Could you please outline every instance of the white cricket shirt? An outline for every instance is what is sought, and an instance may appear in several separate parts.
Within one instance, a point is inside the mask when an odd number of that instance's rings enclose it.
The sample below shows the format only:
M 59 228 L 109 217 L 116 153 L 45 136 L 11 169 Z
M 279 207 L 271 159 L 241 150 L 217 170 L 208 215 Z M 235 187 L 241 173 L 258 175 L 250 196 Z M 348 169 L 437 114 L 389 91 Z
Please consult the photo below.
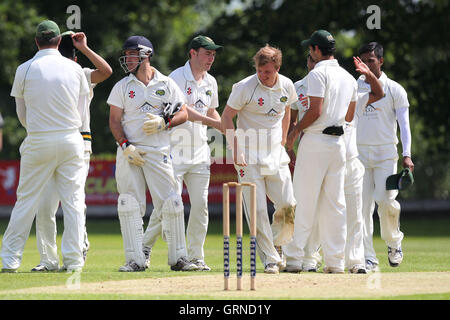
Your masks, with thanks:
M 345 124 L 344 129 L 344 138 L 346 149 L 346 159 L 349 160 L 358 157 L 358 153 L 356 136 L 357 134 L 356 132 L 358 124 L 358 119 L 356 115 L 357 110 L 361 110 L 366 106 L 369 99 L 369 92 L 365 93 L 359 93 L 356 104 L 355 115 L 352 122 Z
M 219 106 L 218 97 L 218 88 L 216 79 L 208 73 L 206 73 L 200 83 L 196 81 L 192 73 L 189 61 L 187 61 L 185 65 L 174 70 L 168 77 L 174 80 L 184 94 L 186 104 L 198 112 L 203 115 L 207 114 L 208 109 L 214 109 Z M 199 163 L 209 160 L 209 152 L 207 132 L 207 126 L 200 123 L 195 123 L 191 121 L 187 121 L 171 130 L 171 143 L 176 152 L 171 153 L 174 158 L 174 163 Z
M 332 60 L 324 60 L 317 63 L 307 76 L 307 96 L 311 96 L 324 98 L 323 104 L 322 113 L 317 120 L 304 130 L 304 132 L 317 133 L 321 133 L 326 128 L 330 126 L 343 126 L 345 123 L 345 118 L 350 102 L 357 100 L 357 87 L 356 80 L 344 69 L 340 67 L 337 60 Z
M 81 67 L 73 61 L 62 56 L 57 49 L 45 49 L 37 52 L 33 58 L 20 65 L 17 69 L 13 85 L 11 92 L 11 96 L 18 98 L 23 98 L 26 106 L 27 133 L 40 133 L 65 130 L 79 129 L 81 126 L 81 118 L 78 109 L 78 104 L 80 96 L 84 96 L 89 93 L 89 89 L 86 78 Z
M 162 74 L 153 67 L 154 77 L 146 86 L 132 74 L 124 78 L 115 84 L 107 100 L 107 104 L 120 108 L 124 111 L 121 122 L 126 138 L 131 144 L 157 147 L 170 146 L 170 130 L 164 130 L 150 135 L 146 135 L 143 130 L 143 123 L 148 120 L 147 113 L 151 113 L 155 115 L 161 116 L 164 108 L 164 103 L 170 103 L 175 104 L 178 102 L 184 103 L 185 99 L 181 91 L 172 79 Z
M 379 79 L 382 84 L 385 95 L 383 98 L 357 111 L 358 120 L 357 141 L 357 145 L 373 145 L 398 144 L 397 132 L 396 109 L 404 107 L 409 107 L 406 90 L 400 84 L 390 79 L 389 80 L 383 71 Z M 371 91 L 370 85 L 364 81 L 366 77 L 362 76 L 357 80 L 358 88 L 358 92 L 364 93 Z
M 300 110 L 297 114 L 298 121 L 300 121 L 304 116 L 306 112 L 309 108 L 309 106 L 303 106 L 303 104 L 299 101 L 306 96 L 307 90 L 307 84 L 306 77 L 304 77 L 304 78 L 294 83 L 294 86 L 297 94 L 298 100 L 290 106 L 292 110 Z
M 94 95 L 93 89 L 94 89 L 97 83 L 92 83 L 91 79 L 91 75 L 94 69 L 87 68 L 83 68 L 84 73 L 89 87 L 89 94 L 85 96 L 86 101 L 85 108 L 80 116 L 81 116 L 82 124 L 80 131 L 82 133 L 90 133 L 90 105 Z M 92 153 L 92 144 L 90 138 L 89 139 L 83 134 L 84 141 L 85 145 L 85 151 Z
M 258 161 L 264 158 L 273 150 L 278 150 L 281 145 L 282 139 L 282 120 L 285 114 L 285 110 L 287 106 L 291 105 L 297 101 L 297 97 L 293 83 L 290 79 L 278 73 L 278 79 L 275 85 L 271 88 L 262 84 L 256 74 L 244 79 L 233 85 L 232 91 L 226 104 L 237 111 L 237 130 L 236 134 L 239 139 L 239 128 L 248 138 L 247 143 L 241 144 L 241 148 L 248 150 L 254 155 L 257 155 Z

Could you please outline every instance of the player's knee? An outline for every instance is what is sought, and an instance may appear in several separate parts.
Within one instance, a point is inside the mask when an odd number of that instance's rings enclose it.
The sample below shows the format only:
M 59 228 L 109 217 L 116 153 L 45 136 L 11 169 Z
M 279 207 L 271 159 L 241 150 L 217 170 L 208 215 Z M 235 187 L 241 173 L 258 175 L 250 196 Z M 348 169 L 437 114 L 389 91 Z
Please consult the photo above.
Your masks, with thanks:
M 398 217 L 400 214 L 401 208 L 399 202 L 395 200 L 390 200 L 392 201 L 383 201 L 379 203 L 378 204 L 378 210 L 380 210 L 382 214 L 386 214 L 390 216 Z
M 164 201 L 161 211 L 163 216 L 166 215 L 173 216 L 177 216 L 184 213 L 184 209 L 183 202 L 181 196 L 177 194 L 173 194 L 168 198 Z
M 129 194 L 120 194 L 118 198 L 118 212 L 119 216 L 127 216 L 135 214 L 136 212 L 140 213 L 140 207 L 138 202 L 135 197 Z

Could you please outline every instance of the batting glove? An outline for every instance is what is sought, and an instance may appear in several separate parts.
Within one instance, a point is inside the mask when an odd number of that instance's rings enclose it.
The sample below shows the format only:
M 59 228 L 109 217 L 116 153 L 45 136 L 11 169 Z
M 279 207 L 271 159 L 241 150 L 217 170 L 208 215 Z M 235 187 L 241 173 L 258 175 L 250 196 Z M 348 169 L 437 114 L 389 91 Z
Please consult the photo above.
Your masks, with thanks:
M 123 153 L 124 155 L 127 159 L 129 163 L 137 166 L 141 167 L 144 165 L 145 161 L 142 156 L 146 154 L 147 153 L 138 149 L 134 146 L 130 144 L 128 144 L 128 146 L 124 149 Z
M 166 124 L 165 120 L 161 117 L 160 116 L 149 113 L 147 113 L 147 118 L 148 116 L 149 120 L 145 121 L 143 126 L 143 130 L 146 135 L 150 135 L 163 130 L 166 128 Z

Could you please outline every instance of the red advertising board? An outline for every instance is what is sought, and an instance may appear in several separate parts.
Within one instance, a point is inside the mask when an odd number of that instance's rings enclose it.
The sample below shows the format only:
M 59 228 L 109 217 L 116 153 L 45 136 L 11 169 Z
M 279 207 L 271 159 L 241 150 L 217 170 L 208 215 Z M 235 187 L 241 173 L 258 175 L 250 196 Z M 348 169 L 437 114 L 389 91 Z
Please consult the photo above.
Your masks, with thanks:
M 107 161 L 91 160 L 88 177 L 86 183 L 86 205 L 116 205 L 118 196 L 115 177 L 115 161 Z M 16 192 L 19 180 L 20 160 L 14 160 L 12 161 L 0 161 L 0 205 L 14 205 L 16 198 Z M 233 164 L 221 164 L 216 161 L 211 166 L 211 173 L 209 191 L 209 202 L 218 204 L 222 203 L 222 185 L 224 182 L 237 181 L 237 176 Z M 182 195 L 184 202 L 188 201 L 188 194 L 185 186 Z M 234 189 L 230 192 L 231 199 L 229 200 L 234 201 Z M 151 204 L 151 197 L 147 190 L 147 200 Z

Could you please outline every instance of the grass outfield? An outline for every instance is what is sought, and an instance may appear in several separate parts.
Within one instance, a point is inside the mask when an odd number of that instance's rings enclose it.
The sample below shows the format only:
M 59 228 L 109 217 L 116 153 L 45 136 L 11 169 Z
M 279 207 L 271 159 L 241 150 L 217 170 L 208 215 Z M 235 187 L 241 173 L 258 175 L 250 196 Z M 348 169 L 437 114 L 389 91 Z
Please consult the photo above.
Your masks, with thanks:
M 0 274 L 0 299 L 123 299 L 177 299 L 201 300 L 228 299 L 390 299 L 431 299 L 448 300 L 450 296 L 450 218 L 417 218 L 403 219 L 401 228 L 405 235 L 403 244 L 404 260 L 400 268 L 392 268 L 388 265 L 386 247 L 379 237 L 378 219 L 375 223 L 375 247 L 380 263 L 380 272 L 367 275 L 331 275 L 320 273 L 264 275 L 261 263 L 257 260 L 257 291 L 249 292 L 249 242 L 248 237 L 244 239 L 244 290 L 239 292 L 233 291 L 223 292 L 223 253 L 221 225 L 220 220 L 211 222 L 205 246 L 206 262 L 212 268 L 212 272 L 172 272 L 167 264 L 167 251 L 165 243 L 160 239 L 153 250 L 150 269 L 145 272 L 133 273 L 120 273 L 116 270 L 124 263 L 122 242 L 118 220 L 88 220 L 87 226 L 91 245 L 86 264 L 81 274 L 52 273 L 30 273 L 31 268 L 39 263 L 34 227 L 25 248 L 22 264 L 17 274 Z M 232 276 L 235 272 L 234 239 L 231 239 L 231 254 Z M 7 220 L 0 220 L 0 235 L 3 235 L 7 225 Z M 235 277 L 231 276 L 231 289 L 235 285 Z M 62 237 L 58 234 L 58 247 Z M 62 230 L 61 221 L 58 230 Z

